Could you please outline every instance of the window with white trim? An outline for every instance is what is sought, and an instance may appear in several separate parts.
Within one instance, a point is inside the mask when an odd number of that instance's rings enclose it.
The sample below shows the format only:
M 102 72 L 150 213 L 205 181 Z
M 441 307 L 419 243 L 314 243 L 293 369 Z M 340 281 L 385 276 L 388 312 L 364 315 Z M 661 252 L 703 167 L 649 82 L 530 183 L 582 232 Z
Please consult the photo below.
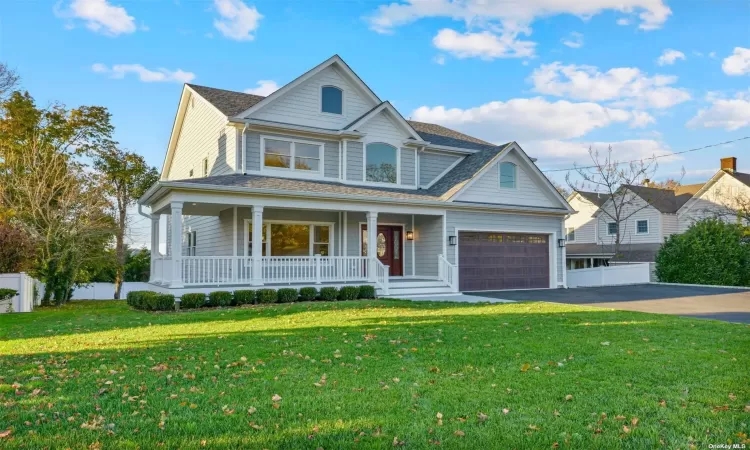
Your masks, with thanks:
M 320 173 L 322 169 L 321 161 L 323 150 L 323 144 L 311 142 L 295 140 L 285 140 L 273 138 L 263 138 L 262 141 L 264 157 L 263 163 L 265 168 L 298 171 L 302 173 Z
M 333 86 L 323 86 L 321 89 L 321 112 L 325 113 L 341 115 L 343 114 L 343 92 L 340 88 Z
M 398 173 L 398 149 L 391 145 L 380 142 L 366 144 L 365 150 L 365 181 L 381 183 L 397 183 Z
M 609 222 L 607 225 L 607 234 L 611 236 L 613 236 L 617 234 L 618 230 L 618 226 L 617 222 Z
M 517 167 L 514 163 L 508 162 L 504 162 L 499 165 L 499 177 L 500 181 L 499 183 L 501 188 L 516 189 L 516 181 Z
M 333 223 L 318 223 L 266 222 L 262 228 L 262 256 L 286 256 L 286 257 L 319 255 L 324 256 L 332 256 Z M 252 256 L 252 222 L 248 220 L 245 228 L 246 242 L 246 256 Z
M 568 227 L 566 230 L 566 240 L 569 242 L 574 242 L 575 240 L 575 228 L 573 227 Z
M 649 232 L 649 224 L 648 220 L 637 220 L 636 223 L 636 233 L 639 234 L 648 234 Z
M 187 242 L 186 251 L 186 256 L 196 256 L 197 238 L 197 231 L 188 231 L 186 234 L 186 244 Z

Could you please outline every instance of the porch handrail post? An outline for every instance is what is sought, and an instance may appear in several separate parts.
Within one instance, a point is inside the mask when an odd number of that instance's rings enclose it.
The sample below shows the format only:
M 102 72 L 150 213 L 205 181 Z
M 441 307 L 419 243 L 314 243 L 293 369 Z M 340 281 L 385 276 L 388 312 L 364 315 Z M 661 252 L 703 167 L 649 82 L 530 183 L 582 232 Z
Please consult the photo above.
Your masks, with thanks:
M 150 279 L 150 283 L 158 283 L 162 281 L 160 275 L 156 269 L 156 262 L 161 256 L 159 252 L 160 215 L 154 213 L 151 217 L 151 256 Z
M 180 288 L 184 287 L 182 277 L 182 219 L 183 202 L 171 202 L 171 212 L 172 216 L 171 225 L 171 242 L 172 270 L 170 288 Z
M 319 254 L 314 255 L 315 278 L 315 283 L 317 284 L 321 284 L 321 262 L 322 264 L 321 255 Z
M 377 277 L 376 270 L 377 241 L 377 221 L 378 213 L 373 211 L 366 212 L 367 224 L 367 236 L 368 240 L 367 245 L 368 267 L 368 281 L 375 282 Z
M 252 264 L 252 285 L 258 286 L 263 285 L 262 262 L 262 257 L 263 243 L 262 239 L 263 217 L 264 206 L 253 206 L 251 214 L 252 228 Z

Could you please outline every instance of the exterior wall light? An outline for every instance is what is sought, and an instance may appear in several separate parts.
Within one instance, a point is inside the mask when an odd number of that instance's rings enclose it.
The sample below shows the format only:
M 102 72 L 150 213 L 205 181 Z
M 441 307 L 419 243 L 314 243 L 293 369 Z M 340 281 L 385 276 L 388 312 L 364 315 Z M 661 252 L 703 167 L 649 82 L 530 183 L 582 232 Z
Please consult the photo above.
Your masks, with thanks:
M 414 239 L 414 232 L 412 231 L 407 231 L 406 234 L 406 239 L 409 241 L 413 241 Z
M 448 239 L 449 241 L 449 245 L 453 246 L 457 245 L 457 239 L 455 235 L 450 235 Z
M 562 238 L 560 239 L 558 239 L 558 246 L 559 248 L 563 248 L 566 247 L 566 239 Z

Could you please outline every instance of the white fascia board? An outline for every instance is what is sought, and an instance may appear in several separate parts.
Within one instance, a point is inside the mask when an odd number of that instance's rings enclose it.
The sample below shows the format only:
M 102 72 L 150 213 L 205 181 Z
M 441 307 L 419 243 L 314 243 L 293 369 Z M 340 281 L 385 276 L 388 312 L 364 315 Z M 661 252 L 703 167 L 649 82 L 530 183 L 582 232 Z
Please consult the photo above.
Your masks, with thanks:
M 231 123 L 248 125 L 248 128 L 259 130 L 286 131 L 301 132 L 310 134 L 340 138 L 351 138 L 358 139 L 366 135 L 357 131 L 337 130 L 329 130 L 301 125 L 282 123 L 268 123 L 270 122 L 254 119 L 238 119 L 234 118 Z
M 556 209 L 507 205 L 454 203 L 437 200 L 427 200 L 405 199 L 389 197 L 382 197 L 361 196 L 346 194 L 324 193 L 293 191 L 282 191 L 274 189 L 264 189 L 191 183 L 175 181 L 157 182 L 139 201 L 139 204 L 149 205 L 149 197 L 162 188 L 171 192 L 175 190 L 198 192 L 202 191 L 211 193 L 222 192 L 247 195 L 245 194 L 263 195 L 277 197 L 319 199 L 377 204 L 395 204 L 447 209 L 507 212 L 536 215 L 558 215 L 563 216 L 569 212 L 563 209 Z M 347 207 L 342 207 L 343 211 Z
M 440 145 L 429 143 L 428 142 L 425 148 L 427 150 L 438 150 L 444 152 L 454 153 L 463 155 L 476 153 L 481 150 L 463 148 L 457 147 Z
M 354 123 L 346 128 L 349 129 L 355 129 L 363 125 L 373 118 L 387 110 L 401 127 L 405 131 L 413 138 L 421 140 L 421 136 L 414 129 L 392 105 L 390 102 L 386 101 L 362 117 Z

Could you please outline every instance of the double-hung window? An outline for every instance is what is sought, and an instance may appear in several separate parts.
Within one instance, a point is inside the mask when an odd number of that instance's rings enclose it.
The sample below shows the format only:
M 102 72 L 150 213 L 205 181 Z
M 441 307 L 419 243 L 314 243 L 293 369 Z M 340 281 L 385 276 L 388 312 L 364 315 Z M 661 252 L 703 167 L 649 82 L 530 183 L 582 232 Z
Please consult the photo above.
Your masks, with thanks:
M 575 240 L 575 228 L 571 227 L 568 227 L 566 231 L 566 240 L 569 242 L 574 242 Z
M 284 140 L 264 137 L 261 139 L 263 148 L 263 164 L 265 168 L 297 171 L 301 173 L 320 173 L 322 168 L 321 162 L 323 153 L 323 145 L 318 143 L 294 140 Z
M 319 255 L 324 256 L 330 256 L 332 251 L 333 224 L 325 223 L 309 223 L 265 222 L 262 229 L 262 256 L 271 256 L 299 257 Z M 253 244 L 252 229 L 252 221 L 246 221 L 246 255 L 251 257 Z
M 612 236 L 617 234 L 618 232 L 618 226 L 617 222 L 609 222 L 607 225 L 607 231 L 608 235 Z
M 636 233 L 639 234 L 648 234 L 649 232 L 649 224 L 648 220 L 637 220 L 636 223 Z

